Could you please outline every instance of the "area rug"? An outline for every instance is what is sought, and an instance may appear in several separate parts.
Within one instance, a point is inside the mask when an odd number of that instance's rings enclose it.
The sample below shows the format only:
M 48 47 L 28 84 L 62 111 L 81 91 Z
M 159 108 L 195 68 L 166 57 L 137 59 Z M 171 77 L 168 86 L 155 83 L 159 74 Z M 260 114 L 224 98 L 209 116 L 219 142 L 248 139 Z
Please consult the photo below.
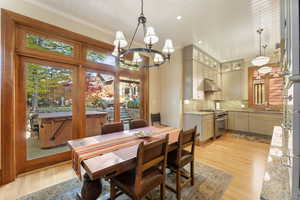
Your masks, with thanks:
M 182 191 L 182 200 L 219 200 L 222 196 L 225 191 L 231 180 L 232 176 L 218 169 L 216 169 L 198 162 L 195 162 L 195 182 L 194 186 L 187 185 Z M 19 200 L 72 200 L 76 199 L 76 193 L 80 191 L 81 185 L 80 181 L 76 178 L 75 178 L 68 181 L 52 186 L 31 194 L 25 196 L 18 199 Z M 109 195 L 109 183 L 105 181 L 102 181 L 103 187 L 102 194 L 97 200 L 104 200 L 108 199 Z M 159 200 L 159 187 L 151 192 L 147 196 L 148 198 L 154 200 Z M 168 173 L 167 178 L 167 183 L 174 186 L 175 182 L 175 173 Z M 175 194 L 167 189 L 166 190 L 166 200 L 172 200 L 176 199 Z M 125 195 L 122 195 L 116 199 L 123 200 L 129 200 L 130 198 Z
M 257 134 L 243 133 L 235 132 L 233 133 L 227 133 L 226 135 L 230 136 L 230 137 L 242 139 L 249 141 L 261 143 L 268 144 L 272 143 L 271 142 L 271 136 L 261 135 Z

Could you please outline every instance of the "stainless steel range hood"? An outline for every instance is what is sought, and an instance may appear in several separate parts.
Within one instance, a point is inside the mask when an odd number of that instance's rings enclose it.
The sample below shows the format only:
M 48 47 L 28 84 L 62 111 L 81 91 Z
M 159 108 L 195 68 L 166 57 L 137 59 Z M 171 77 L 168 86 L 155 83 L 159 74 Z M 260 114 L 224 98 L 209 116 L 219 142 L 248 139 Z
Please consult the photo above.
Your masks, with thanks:
M 222 90 L 220 88 L 213 80 L 209 79 L 204 79 L 204 91 L 207 92 L 218 92 Z

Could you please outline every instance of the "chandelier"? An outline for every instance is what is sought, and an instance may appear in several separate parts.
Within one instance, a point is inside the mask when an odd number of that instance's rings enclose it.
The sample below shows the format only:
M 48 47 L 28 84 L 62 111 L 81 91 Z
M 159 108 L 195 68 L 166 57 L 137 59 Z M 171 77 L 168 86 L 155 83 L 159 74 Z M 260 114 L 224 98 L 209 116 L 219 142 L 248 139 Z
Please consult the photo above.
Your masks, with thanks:
M 261 35 L 263 31 L 263 28 L 259 28 L 257 31 L 257 32 L 259 35 L 259 56 L 258 56 L 254 59 L 253 59 L 251 63 L 255 66 L 261 67 L 262 66 L 267 64 L 270 60 L 270 58 L 262 55 L 262 46 Z
M 143 0 L 141 0 L 141 12 L 138 18 L 138 22 L 135 30 L 131 40 L 127 49 L 128 43 L 122 31 L 117 31 L 115 39 L 113 43 L 115 47 L 112 53 L 113 56 L 117 57 L 119 63 L 121 63 L 125 65 L 130 66 L 136 67 L 137 65 L 143 67 L 150 67 L 159 66 L 170 60 L 171 52 L 172 54 L 175 50 L 171 39 L 166 39 L 163 47 L 162 52 L 157 50 L 153 49 L 153 45 L 159 42 L 159 38 L 156 34 L 154 28 L 150 26 L 148 28 L 146 25 L 147 19 L 144 15 L 144 7 Z M 144 39 L 145 47 L 143 48 L 131 48 L 136 35 L 138 31 L 142 25 L 144 35 Z M 147 54 L 153 59 L 153 64 L 146 64 L 141 57 L 140 53 Z M 128 56 L 132 56 L 132 61 L 127 60 Z

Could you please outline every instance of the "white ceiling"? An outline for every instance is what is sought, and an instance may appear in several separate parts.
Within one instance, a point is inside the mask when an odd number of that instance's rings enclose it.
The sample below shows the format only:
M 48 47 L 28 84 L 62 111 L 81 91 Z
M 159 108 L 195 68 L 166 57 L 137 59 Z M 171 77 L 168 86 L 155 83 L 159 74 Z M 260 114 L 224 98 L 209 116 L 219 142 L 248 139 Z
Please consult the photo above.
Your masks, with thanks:
M 257 26 L 263 26 L 265 30 L 263 34 L 263 42 L 269 45 L 268 51 L 274 50 L 275 46 L 280 40 L 280 0 L 145 0 L 145 15 L 148 20 L 148 24 L 154 27 L 160 39 L 160 47 L 166 38 L 171 38 L 177 48 L 182 47 L 201 40 L 204 42 L 198 46 L 222 61 L 255 56 L 258 52 L 258 37 L 256 33 Z M 44 6 L 65 13 L 74 19 L 74 17 L 105 30 L 113 35 L 116 30 L 122 30 L 129 41 L 134 30 L 140 10 L 140 0 L 39 0 L 37 6 Z M 142 33 L 138 35 L 138 42 L 142 42 Z M 183 16 L 180 21 L 175 18 L 179 15 Z M 32 4 L 37 1 L 31 0 Z

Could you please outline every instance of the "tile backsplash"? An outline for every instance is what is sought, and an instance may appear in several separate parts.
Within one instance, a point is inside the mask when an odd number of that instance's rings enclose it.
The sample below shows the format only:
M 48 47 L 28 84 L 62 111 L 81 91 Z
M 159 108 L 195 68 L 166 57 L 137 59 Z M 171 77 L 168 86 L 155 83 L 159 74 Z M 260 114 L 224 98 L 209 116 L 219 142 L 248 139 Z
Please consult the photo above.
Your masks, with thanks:
M 220 104 L 221 109 L 247 109 L 248 107 L 248 101 L 246 100 L 229 100 L 225 101 L 221 101 Z
M 210 100 L 185 100 L 184 103 L 183 107 L 184 111 L 184 112 L 188 112 L 197 111 L 205 109 L 214 109 L 215 107 L 214 101 Z
M 215 109 L 215 103 L 216 102 L 211 100 L 185 100 L 183 106 L 184 112 L 190 112 L 197 111 L 205 109 Z M 247 109 L 248 107 L 248 102 L 247 100 L 241 101 L 243 100 L 232 100 L 228 101 L 216 101 L 217 102 L 221 103 L 220 104 L 220 109 Z

